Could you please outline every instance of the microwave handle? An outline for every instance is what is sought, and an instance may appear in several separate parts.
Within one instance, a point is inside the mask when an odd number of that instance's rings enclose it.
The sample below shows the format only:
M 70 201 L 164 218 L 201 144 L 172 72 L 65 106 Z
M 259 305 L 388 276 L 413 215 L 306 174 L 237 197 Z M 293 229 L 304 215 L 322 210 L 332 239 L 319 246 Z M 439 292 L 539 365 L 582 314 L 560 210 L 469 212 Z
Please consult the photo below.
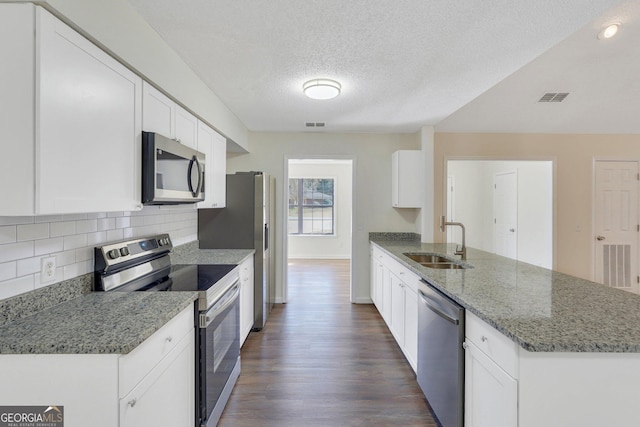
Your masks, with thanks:
M 189 190 L 193 196 L 193 197 L 197 197 L 201 190 L 202 180 L 202 171 L 200 163 L 195 155 L 193 156 L 189 164 L 188 173 L 188 184 Z M 197 185 L 194 191 L 192 180 L 191 179 L 193 166 L 195 162 L 198 172 L 198 178 Z

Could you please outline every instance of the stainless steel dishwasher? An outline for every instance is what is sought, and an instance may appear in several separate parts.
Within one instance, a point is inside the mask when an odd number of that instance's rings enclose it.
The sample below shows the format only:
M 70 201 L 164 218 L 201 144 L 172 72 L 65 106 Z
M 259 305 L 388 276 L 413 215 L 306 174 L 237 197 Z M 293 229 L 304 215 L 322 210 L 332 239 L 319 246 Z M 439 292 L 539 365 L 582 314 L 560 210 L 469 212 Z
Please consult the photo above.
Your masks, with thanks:
M 464 335 L 464 308 L 425 282 L 419 289 L 419 320 L 418 345 L 417 380 L 434 413 L 443 427 L 462 427 L 464 422 L 464 351 L 463 347 Z

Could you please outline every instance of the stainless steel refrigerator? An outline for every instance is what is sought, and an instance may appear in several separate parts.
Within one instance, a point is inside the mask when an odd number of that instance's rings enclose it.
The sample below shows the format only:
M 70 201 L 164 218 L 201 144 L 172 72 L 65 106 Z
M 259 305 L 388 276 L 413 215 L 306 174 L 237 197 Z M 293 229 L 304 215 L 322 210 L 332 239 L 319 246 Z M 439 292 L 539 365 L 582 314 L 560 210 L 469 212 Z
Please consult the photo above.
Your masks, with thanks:
M 226 207 L 222 209 L 198 209 L 198 236 L 200 249 L 255 249 L 254 264 L 254 332 L 263 328 L 275 301 L 275 274 L 273 250 L 273 225 L 275 221 L 275 179 L 261 172 L 239 172 L 226 175 Z

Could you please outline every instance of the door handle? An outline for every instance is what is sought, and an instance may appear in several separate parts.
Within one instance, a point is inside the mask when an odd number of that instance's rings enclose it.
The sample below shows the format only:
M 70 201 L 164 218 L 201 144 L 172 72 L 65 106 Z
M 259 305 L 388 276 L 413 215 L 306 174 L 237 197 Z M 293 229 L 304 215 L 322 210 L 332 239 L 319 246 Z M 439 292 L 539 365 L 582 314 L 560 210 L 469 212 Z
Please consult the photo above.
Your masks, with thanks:
M 602 241 L 606 239 L 604 236 L 599 235 L 595 238 L 597 239 L 595 240 Z

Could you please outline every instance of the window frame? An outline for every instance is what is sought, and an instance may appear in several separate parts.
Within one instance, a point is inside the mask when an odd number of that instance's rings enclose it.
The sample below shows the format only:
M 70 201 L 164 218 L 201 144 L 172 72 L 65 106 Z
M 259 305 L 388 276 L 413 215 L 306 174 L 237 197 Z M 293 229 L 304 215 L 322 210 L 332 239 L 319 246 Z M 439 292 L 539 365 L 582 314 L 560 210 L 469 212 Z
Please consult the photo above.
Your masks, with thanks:
M 335 176 L 301 176 L 299 177 L 289 177 L 288 189 L 292 180 L 298 181 L 298 204 L 292 204 L 288 203 L 288 211 L 293 207 L 298 207 L 298 213 L 297 220 L 298 228 L 298 232 L 296 233 L 289 232 L 289 212 L 287 215 L 287 236 L 312 237 L 335 237 L 337 234 L 336 199 L 337 180 Z M 300 192 L 304 191 L 304 180 L 329 180 L 333 181 L 333 188 L 332 201 L 331 205 L 309 205 L 301 204 L 299 203 L 305 199 L 300 197 Z M 304 226 L 303 216 L 305 208 L 317 208 L 322 207 L 324 208 L 331 207 L 331 221 L 332 229 L 330 233 L 323 233 L 303 232 Z M 289 198 L 289 192 L 286 197 Z

